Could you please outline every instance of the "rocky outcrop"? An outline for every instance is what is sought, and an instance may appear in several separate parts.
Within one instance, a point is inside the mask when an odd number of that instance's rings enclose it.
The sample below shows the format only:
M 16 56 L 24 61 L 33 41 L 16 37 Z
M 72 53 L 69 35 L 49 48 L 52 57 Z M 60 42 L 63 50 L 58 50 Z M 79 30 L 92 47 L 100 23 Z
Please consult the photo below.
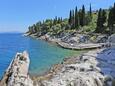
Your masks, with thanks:
M 97 35 L 96 42 L 97 43 L 106 43 L 108 39 L 108 36 L 106 35 L 99 35 L 98 37 Z
M 59 41 L 59 42 L 56 43 L 61 47 L 66 49 L 79 50 L 92 49 L 100 48 L 104 47 L 108 45 L 107 43 L 92 43 L 84 44 L 86 43 L 74 44 L 62 42 Z
M 115 56 L 114 58 L 115 54 L 115 49 L 109 48 L 111 49 L 99 50 L 100 49 L 92 51 L 91 51 L 82 55 L 79 57 L 74 57 L 74 63 L 68 64 L 63 64 L 63 66 L 61 70 L 56 74 L 54 74 L 52 78 L 48 80 L 44 80 L 39 83 L 43 83 L 39 86 L 112 86 L 113 83 L 113 86 L 114 86 L 115 82 Z
M 4 75 L 0 83 L 0 86 L 33 86 L 33 82 L 30 78 L 28 74 L 28 70 L 30 62 L 29 57 L 27 52 L 26 51 L 22 53 L 17 53 L 15 57 L 10 64 L 7 70 L 6 70 Z
M 110 36 L 109 37 L 107 41 L 111 46 L 112 47 L 114 47 L 115 49 L 115 34 L 113 34 Z
M 75 44 L 84 43 L 88 43 L 89 38 L 88 35 L 83 34 L 79 34 L 75 33 L 73 34 L 69 34 L 69 35 L 62 38 L 61 39 L 62 42 Z

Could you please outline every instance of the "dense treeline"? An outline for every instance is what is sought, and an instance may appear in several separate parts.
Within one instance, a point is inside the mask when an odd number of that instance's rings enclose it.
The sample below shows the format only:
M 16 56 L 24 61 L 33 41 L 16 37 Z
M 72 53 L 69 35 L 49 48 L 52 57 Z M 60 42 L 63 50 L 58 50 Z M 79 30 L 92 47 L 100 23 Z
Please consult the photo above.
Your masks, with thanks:
M 82 27 L 89 24 L 92 20 L 92 11 L 91 6 L 90 4 L 90 9 L 86 14 L 85 8 L 84 4 L 82 7 L 83 8 L 78 11 L 76 6 L 75 12 L 74 14 L 74 10 L 70 10 L 69 20 L 69 24 L 71 27 L 71 29 L 79 29 L 80 25 Z
M 53 19 L 46 19 L 46 20 L 42 22 L 40 21 L 35 24 L 31 26 L 29 26 L 29 34 L 33 34 L 35 33 L 39 36 L 45 35 L 46 33 L 54 36 L 59 35 L 63 32 L 70 31 L 80 31 L 80 30 L 85 32 L 85 31 L 87 32 L 92 31 L 98 33 L 107 33 L 111 34 L 115 32 L 114 28 L 115 20 L 115 3 L 114 6 L 107 10 L 108 9 L 101 9 L 100 7 L 100 9 L 96 11 L 92 11 L 92 8 L 90 3 L 90 6 L 89 11 L 86 11 L 84 4 L 81 9 L 78 10 L 77 6 L 74 10 L 70 10 L 69 17 L 69 18 L 64 19 L 61 17 L 57 17 L 57 16 Z
M 106 11 L 107 10 L 104 10 L 100 8 L 99 12 L 98 13 L 97 25 L 96 32 L 101 33 L 106 33 L 111 34 L 115 33 L 115 2 L 113 7 L 111 7 L 108 11 L 108 15 Z
M 114 28 L 115 30 L 115 2 L 114 5 L 111 9 L 110 7 L 110 10 L 108 18 L 108 25 L 110 33 L 111 34 L 115 32 Z

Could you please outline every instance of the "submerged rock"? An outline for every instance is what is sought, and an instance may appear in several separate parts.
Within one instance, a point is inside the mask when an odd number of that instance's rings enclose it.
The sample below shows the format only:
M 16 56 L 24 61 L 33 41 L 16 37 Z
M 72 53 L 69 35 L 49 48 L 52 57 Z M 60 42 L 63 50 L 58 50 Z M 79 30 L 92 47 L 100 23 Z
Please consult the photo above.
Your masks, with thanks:
M 26 51 L 22 53 L 17 53 L 15 57 L 10 64 L 3 77 L 0 83 L 0 86 L 33 86 L 33 82 L 30 78 L 28 74 L 29 65 L 30 61 L 28 53 Z

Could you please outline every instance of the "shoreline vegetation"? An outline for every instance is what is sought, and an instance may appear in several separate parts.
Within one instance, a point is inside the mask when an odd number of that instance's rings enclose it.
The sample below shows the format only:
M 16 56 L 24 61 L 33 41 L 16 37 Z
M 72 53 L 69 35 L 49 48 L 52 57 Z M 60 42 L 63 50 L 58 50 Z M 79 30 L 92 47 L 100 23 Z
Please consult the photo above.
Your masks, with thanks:
M 83 53 L 82 55 L 64 59 L 64 61 L 60 64 L 54 65 L 49 71 L 49 72 L 42 76 L 31 77 L 33 81 L 30 80 L 31 85 L 28 86 L 115 86 L 115 56 L 114 58 L 115 52 L 115 48 L 114 50 L 115 44 L 115 40 L 114 42 L 115 36 L 115 9 L 115 5 L 109 9 L 100 9 L 96 11 L 92 11 L 92 8 L 90 3 L 90 7 L 89 11 L 85 11 L 85 7 L 83 4 L 82 9 L 78 10 L 76 6 L 75 10 L 70 10 L 69 17 L 70 18 L 62 19 L 62 17 L 55 17 L 55 19 L 48 19 L 42 22 L 39 22 L 31 26 L 28 27 L 29 31 L 24 34 L 24 36 L 29 36 L 31 37 L 40 39 L 55 43 L 64 48 L 71 49 L 79 50 L 90 49 L 87 53 Z M 11 71 L 11 75 L 9 75 L 10 78 L 5 79 L 10 82 L 16 78 L 10 76 L 15 76 Z M 26 84 L 28 83 L 24 82 L 23 81 L 23 86 L 27 86 Z M 8 86 L 12 86 L 12 83 L 8 84 L 7 82 Z M 21 81 L 19 85 L 20 86 L 21 85 Z M 14 86 L 16 86 L 15 84 L 14 82 Z M 2 85 L 5 86 L 7 85 Z
M 97 11 L 92 10 L 91 3 L 88 11 L 85 10 L 85 6 L 83 5 L 81 9 L 79 9 L 78 10 L 77 5 L 75 9 L 70 10 L 69 17 L 64 19 L 61 17 L 57 17 L 57 16 L 53 19 L 47 19 L 41 22 L 42 21 L 40 21 L 33 25 L 28 27 L 28 31 L 25 34 L 25 36 L 30 36 L 36 38 L 42 39 L 50 42 L 54 42 L 58 44 L 60 46 L 64 48 L 80 50 L 84 49 L 99 48 L 106 46 L 110 46 L 107 44 L 106 43 L 109 36 L 115 33 L 114 29 L 115 27 L 115 5 L 108 9 L 103 9 L 95 10 Z

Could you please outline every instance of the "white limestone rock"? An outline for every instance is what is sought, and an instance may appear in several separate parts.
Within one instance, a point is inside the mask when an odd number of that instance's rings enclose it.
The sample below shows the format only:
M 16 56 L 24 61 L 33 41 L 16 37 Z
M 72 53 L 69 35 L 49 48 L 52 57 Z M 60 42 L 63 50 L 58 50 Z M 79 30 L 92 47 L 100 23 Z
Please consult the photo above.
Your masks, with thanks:
M 0 83 L 0 86 L 33 86 L 33 82 L 30 78 L 28 74 L 28 72 L 30 61 L 28 53 L 25 51 L 22 53 L 17 53 L 15 57 L 12 61 L 5 73 Z
M 104 50 L 97 50 L 91 51 L 87 53 L 82 55 L 79 59 L 77 59 L 76 63 L 72 64 L 64 65 L 64 68 L 63 66 L 62 70 L 52 77 L 53 78 L 47 81 L 46 80 L 42 81 L 43 85 L 46 86 L 112 86 L 112 80 L 115 79 L 115 65 L 113 63 L 115 60 L 115 49 L 106 49 Z M 78 58 L 77 56 L 76 58 Z

